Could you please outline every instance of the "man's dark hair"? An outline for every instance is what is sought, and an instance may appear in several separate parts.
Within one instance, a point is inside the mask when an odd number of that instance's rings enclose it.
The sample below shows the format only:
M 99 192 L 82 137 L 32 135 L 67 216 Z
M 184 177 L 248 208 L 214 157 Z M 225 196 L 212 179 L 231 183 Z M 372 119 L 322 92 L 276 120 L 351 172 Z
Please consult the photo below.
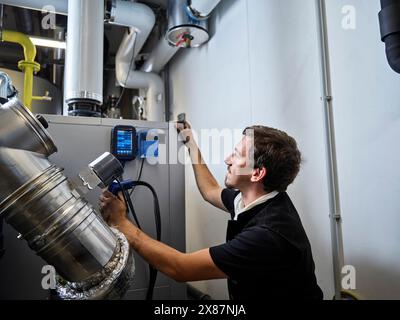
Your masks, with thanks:
M 254 166 L 261 169 L 263 167 L 267 169 L 267 173 L 263 182 L 265 191 L 270 192 L 275 191 L 282 192 L 286 191 L 288 186 L 294 181 L 300 169 L 301 161 L 301 153 L 298 148 L 295 139 L 284 132 L 273 128 L 262 126 L 252 126 L 246 128 L 243 132 L 244 135 L 249 134 L 248 130 L 253 130 L 254 136 Z

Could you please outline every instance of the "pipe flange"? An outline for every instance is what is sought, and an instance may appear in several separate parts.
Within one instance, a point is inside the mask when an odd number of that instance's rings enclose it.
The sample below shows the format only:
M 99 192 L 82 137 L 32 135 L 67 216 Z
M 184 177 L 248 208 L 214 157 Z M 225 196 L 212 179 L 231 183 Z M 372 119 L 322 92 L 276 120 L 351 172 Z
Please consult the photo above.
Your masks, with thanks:
M 33 68 L 34 72 L 35 73 L 39 72 L 41 67 L 39 63 L 33 61 L 33 62 L 25 60 L 22 60 L 18 62 L 18 68 L 23 71 L 25 71 L 26 68 L 29 67 Z

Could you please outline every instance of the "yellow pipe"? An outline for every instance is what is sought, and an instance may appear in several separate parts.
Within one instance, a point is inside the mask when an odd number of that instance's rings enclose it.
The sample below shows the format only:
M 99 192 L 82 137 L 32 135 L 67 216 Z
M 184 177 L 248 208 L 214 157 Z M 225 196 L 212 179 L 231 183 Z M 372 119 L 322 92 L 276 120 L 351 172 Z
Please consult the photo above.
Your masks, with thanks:
M 25 60 L 19 61 L 18 66 L 24 73 L 24 88 L 23 103 L 27 108 L 31 110 L 32 99 L 33 83 L 33 74 L 40 70 L 40 64 L 35 62 L 36 52 L 36 47 L 32 42 L 29 37 L 22 33 L 13 31 L 8 31 L 6 30 L 1 33 L 1 41 L 16 43 L 21 45 L 24 52 L 24 56 Z

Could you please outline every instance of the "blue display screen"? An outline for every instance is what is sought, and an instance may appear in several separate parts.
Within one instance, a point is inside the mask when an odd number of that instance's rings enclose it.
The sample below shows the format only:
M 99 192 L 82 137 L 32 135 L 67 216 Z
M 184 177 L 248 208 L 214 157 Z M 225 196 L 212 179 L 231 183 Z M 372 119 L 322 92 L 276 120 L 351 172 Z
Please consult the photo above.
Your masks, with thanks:
M 117 155 L 124 156 L 131 156 L 132 154 L 133 144 L 132 146 L 133 141 L 132 136 L 132 131 L 121 130 L 117 130 L 117 147 L 116 149 Z

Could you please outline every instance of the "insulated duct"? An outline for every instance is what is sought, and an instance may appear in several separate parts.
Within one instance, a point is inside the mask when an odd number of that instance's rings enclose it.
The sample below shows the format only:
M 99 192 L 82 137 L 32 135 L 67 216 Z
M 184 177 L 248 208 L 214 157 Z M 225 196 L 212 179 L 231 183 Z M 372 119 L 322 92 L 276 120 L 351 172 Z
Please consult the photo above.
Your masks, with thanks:
M 26 240 L 31 248 L 50 265 L 54 266 L 57 272 L 56 287 L 52 292 L 52 299 L 108 299 L 121 298 L 129 287 L 133 276 L 133 257 L 126 239 L 120 232 L 109 227 L 94 209 L 74 188 L 63 174 L 61 169 L 51 164 L 47 157 L 57 151 L 56 146 L 42 124 L 46 124 L 43 119 L 41 124 L 15 97 L 0 106 L 0 127 L 2 131 L 0 138 L 0 206 L 0 216 L 16 230 L 20 233 L 20 237 Z
M 382 41 L 385 43 L 386 49 L 386 53 L 388 61 L 390 66 L 395 72 L 400 73 L 400 0 L 381 0 L 381 6 L 382 10 L 379 14 L 381 37 Z
M 199 19 L 191 15 L 187 5 L 187 0 L 168 0 L 168 30 L 166 36 L 166 38 L 172 46 L 187 48 L 196 47 L 200 46 L 209 40 L 208 24 L 208 20 Z
M 164 117 L 165 95 L 164 84 L 160 76 L 154 73 L 149 73 L 141 71 L 137 71 L 132 68 L 131 62 L 134 58 L 133 53 L 134 55 L 135 40 L 137 36 L 137 32 L 132 28 L 127 32 L 126 32 L 120 46 L 116 56 L 116 78 L 119 84 L 123 87 L 141 89 L 147 89 L 146 96 L 147 120 L 154 121 L 163 121 Z
M 222 0 L 188 0 L 188 7 L 190 11 L 191 14 L 195 17 L 199 19 L 205 19 L 209 18 L 210 14 L 219 3 Z
M 101 116 L 98 112 L 98 108 L 103 102 L 103 56 L 104 30 L 104 6 L 103 1 L 95 0 L 68 0 L 68 28 L 66 58 L 65 71 L 65 100 L 69 107 L 69 115 L 84 115 Z

